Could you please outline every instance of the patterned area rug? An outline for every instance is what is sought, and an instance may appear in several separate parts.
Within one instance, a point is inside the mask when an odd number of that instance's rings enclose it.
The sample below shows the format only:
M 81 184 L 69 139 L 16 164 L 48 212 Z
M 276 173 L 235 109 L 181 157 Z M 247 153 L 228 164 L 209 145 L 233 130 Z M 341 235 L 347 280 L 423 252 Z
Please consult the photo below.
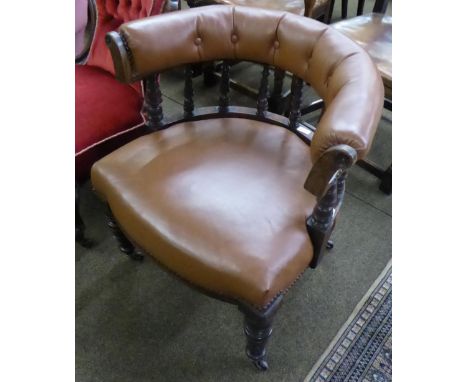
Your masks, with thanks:
M 391 261 L 389 263 L 350 316 L 328 348 L 317 362 L 306 378 L 304 382 L 390 382 L 392 369 L 392 284 Z

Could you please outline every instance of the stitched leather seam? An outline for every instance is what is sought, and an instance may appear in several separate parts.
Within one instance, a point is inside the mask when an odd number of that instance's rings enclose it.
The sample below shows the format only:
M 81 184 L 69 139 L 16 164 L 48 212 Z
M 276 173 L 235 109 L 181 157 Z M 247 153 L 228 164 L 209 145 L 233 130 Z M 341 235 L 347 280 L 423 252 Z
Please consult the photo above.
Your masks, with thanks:
M 358 54 L 358 52 L 354 52 L 349 54 L 344 57 L 339 61 L 333 65 L 332 66 L 329 70 L 326 77 L 325 83 L 328 88 L 328 83 L 330 78 L 332 77 L 336 70 L 344 61 L 353 56 L 357 54 Z
M 286 294 L 296 283 L 302 276 L 308 268 L 310 266 L 307 266 L 296 278 L 291 284 L 284 289 L 280 290 L 267 304 L 262 307 L 255 305 L 253 306 L 258 309 L 263 311 L 268 309 L 281 294 Z
M 303 78 L 305 78 L 310 68 L 310 62 L 313 56 L 313 54 L 315 50 L 316 45 L 318 44 L 320 40 L 323 36 L 328 30 L 330 28 L 326 27 L 321 33 L 317 39 L 315 43 L 312 47 L 312 49 L 309 56 L 307 60 L 307 66 L 306 71 Z
M 197 15 L 196 22 L 196 35 L 195 39 L 199 38 L 202 39 L 199 29 L 199 15 Z M 199 62 L 203 61 L 202 60 L 200 49 L 201 44 L 204 41 L 202 40 L 201 39 L 201 43 L 198 45 L 196 45 L 197 47 L 197 51 L 199 58 Z
M 234 295 L 235 294 L 230 295 L 216 291 L 210 290 L 195 283 L 182 276 L 176 271 L 163 264 L 159 259 L 152 255 L 133 240 L 131 238 L 127 233 L 126 236 L 135 246 L 135 250 L 139 250 L 148 255 L 154 261 L 164 270 L 176 276 L 184 282 L 193 287 L 204 292 L 210 296 L 223 300 L 225 298 L 231 301 L 235 301 L 243 303 L 256 309 L 260 311 L 264 311 L 268 309 L 275 301 L 280 295 L 285 294 L 291 289 L 302 276 L 309 267 L 309 265 L 296 277 L 292 283 L 288 285 L 285 289 L 280 290 L 272 299 L 270 299 L 266 305 L 262 306 L 249 302 L 244 299 Z M 106 198 L 110 209 L 112 210 L 109 200 Z M 124 233 L 122 225 L 119 226 Z M 118 224 L 118 222 L 115 216 L 114 217 Z
M 237 34 L 237 30 L 235 22 L 235 7 L 233 7 L 232 10 L 232 32 L 231 36 L 235 34 L 236 36 Z M 233 55 L 236 60 L 237 58 L 237 44 L 235 43 L 233 43 Z
M 278 41 L 279 43 L 278 32 L 279 26 L 282 20 L 286 17 L 287 13 L 283 13 L 283 14 L 278 21 L 275 31 L 275 41 Z M 273 57 L 273 66 L 276 66 L 275 59 L 276 61 L 276 53 L 279 48 L 274 48 Z

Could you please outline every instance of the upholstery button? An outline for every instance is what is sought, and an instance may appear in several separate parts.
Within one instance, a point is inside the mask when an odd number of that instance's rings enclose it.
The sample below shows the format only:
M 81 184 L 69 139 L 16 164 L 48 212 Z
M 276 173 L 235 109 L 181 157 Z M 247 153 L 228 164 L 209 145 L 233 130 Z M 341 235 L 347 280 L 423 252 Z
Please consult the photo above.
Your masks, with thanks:
M 274 44 L 274 48 L 277 49 L 279 48 L 279 41 L 275 41 Z
M 238 40 L 238 36 L 235 34 L 234 33 L 231 37 L 231 41 L 234 43 L 236 43 Z
M 200 37 L 197 37 L 195 40 L 195 45 L 200 45 L 202 41 Z

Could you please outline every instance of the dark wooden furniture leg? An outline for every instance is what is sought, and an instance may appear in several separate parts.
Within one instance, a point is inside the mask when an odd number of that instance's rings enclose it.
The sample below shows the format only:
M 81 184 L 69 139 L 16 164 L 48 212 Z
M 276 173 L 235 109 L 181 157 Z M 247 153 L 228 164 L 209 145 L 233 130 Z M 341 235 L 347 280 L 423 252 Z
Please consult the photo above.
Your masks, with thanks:
M 326 17 L 325 22 L 326 24 L 330 24 L 333 16 L 333 12 L 334 8 L 335 0 L 331 0 L 330 2 L 328 15 Z
M 247 356 L 259 370 L 264 371 L 268 370 L 268 364 L 266 358 L 266 345 L 268 340 L 272 333 L 272 323 L 274 316 L 278 309 L 284 296 L 281 294 L 264 310 L 258 310 L 250 306 L 242 304 L 239 305 L 239 309 L 244 313 L 244 331 L 247 340 L 246 351 Z
M 391 194 L 392 173 L 391 166 L 385 170 L 370 160 L 366 159 L 367 160 L 361 160 L 357 162 L 358 166 L 369 172 L 378 178 L 382 181 L 381 185 L 379 186 L 380 190 L 389 195 Z
M 92 248 L 93 242 L 85 236 L 85 226 L 80 214 L 80 192 L 78 183 L 75 183 L 75 241 L 85 248 Z
M 392 192 L 392 165 L 390 165 L 385 171 L 382 175 L 381 179 L 381 183 L 379 187 L 380 190 L 389 196 Z
M 392 100 L 385 98 L 384 101 L 384 108 L 390 111 L 392 111 Z
M 359 16 L 363 14 L 364 7 L 365 1 L 366 0 L 360 0 L 358 1 L 357 12 L 357 16 Z
M 347 17 L 348 4 L 348 0 L 342 0 L 341 9 L 341 17 L 342 19 L 346 19 Z
M 107 212 L 108 221 L 108 225 L 114 237 L 117 241 L 119 246 L 120 251 L 128 255 L 131 259 L 141 261 L 145 257 L 140 253 L 135 251 L 135 247 L 133 245 L 126 237 L 120 229 L 109 207 Z

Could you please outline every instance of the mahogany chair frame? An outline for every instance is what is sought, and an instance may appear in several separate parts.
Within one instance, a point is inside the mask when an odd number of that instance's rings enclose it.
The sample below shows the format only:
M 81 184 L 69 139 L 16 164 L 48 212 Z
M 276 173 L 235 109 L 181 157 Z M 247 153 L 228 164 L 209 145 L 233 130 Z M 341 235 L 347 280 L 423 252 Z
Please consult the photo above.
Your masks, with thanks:
M 260 81 L 256 108 L 230 106 L 229 87 L 229 74 L 232 63 L 225 60 L 222 64 L 219 102 L 218 106 L 195 108 L 192 80 L 193 76 L 193 64 L 185 65 L 185 79 L 183 112 L 175 118 L 168 119 L 164 117 L 161 90 L 157 80 L 159 73 L 152 73 L 144 78 L 145 90 L 144 110 L 147 115 L 146 132 L 151 133 L 163 130 L 182 122 L 220 118 L 242 118 L 266 122 L 270 124 L 283 127 L 298 136 L 306 145 L 310 145 L 314 130 L 299 122 L 302 90 L 305 81 L 293 75 L 288 118 L 268 111 L 268 79 L 271 69 L 269 65 L 264 65 Z M 344 196 L 346 172 L 356 161 L 357 151 L 348 145 L 341 144 L 332 147 L 325 151 L 314 165 L 305 181 L 304 187 L 316 197 L 317 203 L 312 212 L 305 222 L 315 253 L 309 267 L 316 268 L 325 250 L 333 246 L 329 240 Z M 266 358 L 266 344 L 272 332 L 272 324 L 274 316 L 280 305 L 285 292 L 280 293 L 265 307 L 260 308 L 239 300 L 228 299 L 191 285 L 197 289 L 212 297 L 235 304 L 244 315 L 244 330 L 247 342 L 246 355 L 258 369 L 265 370 L 269 367 Z M 127 73 L 130 79 L 132 57 L 123 37 L 118 32 L 109 32 L 105 38 L 113 57 L 121 57 L 114 61 L 117 73 Z M 119 244 L 120 250 L 134 259 L 139 260 L 143 258 L 143 251 L 124 234 L 109 209 L 109 226 Z

